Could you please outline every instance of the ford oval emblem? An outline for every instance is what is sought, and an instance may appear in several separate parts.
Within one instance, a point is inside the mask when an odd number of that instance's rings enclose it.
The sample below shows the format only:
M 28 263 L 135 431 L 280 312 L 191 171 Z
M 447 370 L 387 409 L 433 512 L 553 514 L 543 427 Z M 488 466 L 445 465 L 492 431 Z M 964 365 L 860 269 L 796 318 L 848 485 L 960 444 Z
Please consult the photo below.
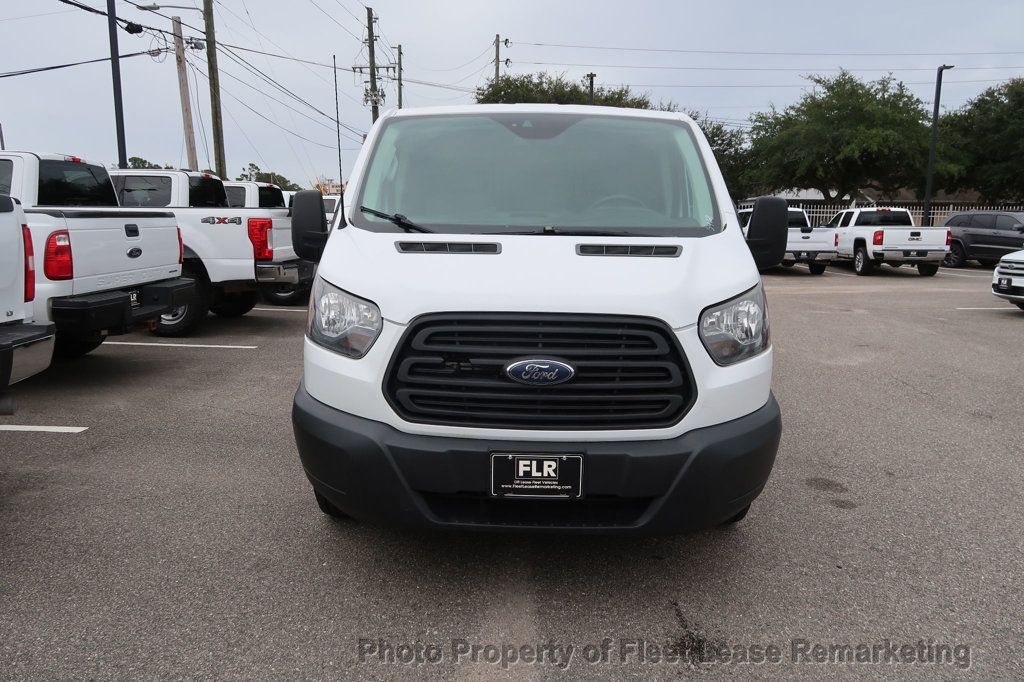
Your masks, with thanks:
M 534 386 L 545 386 L 563 383 L 573 378 L 575 371 L 573 367 L 563 362 L 547 358 L 533 358 L 513 362 L 504 367 L 505 375 L 512 380 L 522 384 Z
M 127 251 L 127 256 L 132 259 L 140 257 L 142 254 L 142 249 L 137 247 L 133 247 Z

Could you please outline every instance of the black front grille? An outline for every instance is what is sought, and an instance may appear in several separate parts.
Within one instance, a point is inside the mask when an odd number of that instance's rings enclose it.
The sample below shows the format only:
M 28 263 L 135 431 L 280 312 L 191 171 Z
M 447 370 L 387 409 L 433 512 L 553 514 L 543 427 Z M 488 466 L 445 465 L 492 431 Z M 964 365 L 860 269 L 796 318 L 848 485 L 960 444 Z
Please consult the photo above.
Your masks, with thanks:
M 690 370 L 673 332 L 663 322 L 643 317 L 550 314 L 453 313 L 422 316 L 414 321 L 401 340 L 387 372 L 384 387 L 389 403 L 403 419 L 416 423 L 538 430 L 596 430 L 661 428 L 678 422 L 693 403 L 696 393 Z M 503 371 L 510 362 L 533 357 L 555 359 L 572 365 L 576 373 L 570 381 L 558 385 L 532 386 L 512 382 Z
M 453 494 L 419 493 L 430 509 L 443 523 L 557 528 L 568 527 L 626 527 L 635 525 L 646 511 L 654 498 L 589 497 L 579 500 L 504 499 L 490 497 L 485 494 L 461 493 Z

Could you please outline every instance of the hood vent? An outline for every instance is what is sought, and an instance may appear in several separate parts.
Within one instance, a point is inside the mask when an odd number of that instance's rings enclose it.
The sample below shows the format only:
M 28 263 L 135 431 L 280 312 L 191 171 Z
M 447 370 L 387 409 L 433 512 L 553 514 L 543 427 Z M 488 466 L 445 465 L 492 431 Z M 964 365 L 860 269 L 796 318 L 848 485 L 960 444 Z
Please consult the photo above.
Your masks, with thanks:
M 397 250 L 401 253 L 437 253 L 460 254 L 498 254 L 502 252 L 500 243 L 449 242 L 420 242 L 402 241 L 395 243 Z
M 576 249 L 577 254 L 581 256 L 615 256 L 638 257 L 665 257 L 672 258 L 680 256 L 683 247 L 676 245 L 635 245 L 613 244 L 604 245 L 600 244 L 577 244 Z

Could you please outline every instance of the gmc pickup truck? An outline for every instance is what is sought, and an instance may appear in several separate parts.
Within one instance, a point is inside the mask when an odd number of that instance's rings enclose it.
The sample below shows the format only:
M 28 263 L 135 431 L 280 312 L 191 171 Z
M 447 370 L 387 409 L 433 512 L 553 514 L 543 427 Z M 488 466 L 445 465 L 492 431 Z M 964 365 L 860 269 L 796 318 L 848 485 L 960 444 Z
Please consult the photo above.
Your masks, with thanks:
M 181 239 L 173 213 L 120 209 L 105 167 L 71 156 L 6 151 L 0 152 L 0 192 L 22 202 L 36 260 L 35 293 L 32 309 L 25 319 L 36 325 L 55 324 L 55 354 L 67 357 L 82 356 L 99 346 L 108 335 L 127 333 L 137 326 L 154 324 L 161 315 L 189 302 L 195 290 L 193 280 L 181 277 Z
M 8 196 L 0 196 L 0 405 L 4 404 L 2 397 L 9 386 L 42 371 L 49 366 L 53 351 L 54 328 L 52 324 L 33 324 L 25 320 L 31 316 L 35 292 L 35 264 L 33 246 L 26 219 L 20 204 Z M 0 407 L 0 413 L 8 411 Z
M 834 228 L 822 226 L 813 229 L 804 209 L 788 208 L 788 230 L 787 249 L 781 265 L 785 267 L 791 267 L 798 263 L 806 263 L 811 274 L 818 275 L 824 274 L 829 262 L 836 258 L 836 233 Z M 737 213 L 741 228 L 745 234 L 753 209 L 741 209 Z
M 300 285 L 312 281 L 314 265 L 298 259 L 292 247 L 289 209 L 283 206 L 276 208 L 230 208 L 223 181 L 215 175 L 181 170 L 148 170 L 124 169 L 111 171 L 118 197 L 123 206 L 166 209 L 174 212 L 183 237 L 183 271 L 196 280 L 196 294 L 192 301 L 161 317 L 155 331 L 160 336 L 184 336 L 197 329 L 210 311 L 222 317 L 236 317 L 246 314 L 256 305 L 260 288 L 279 284 Z
M 904 264 L 916 264 L 919 274 L 923 276 L 934 276 L 949 251 L 950 233 L 945 227 L 914 227 L 912 216 L 907 209 L 879 207 L 850 209 L 837 213 L 825 227 L 835 228 L 837 233 L 837 255 L 839 259 L 852 260 L 855 274 L 869 276 L 875 265 L 884 263 L 894 267 L 899 267 Z

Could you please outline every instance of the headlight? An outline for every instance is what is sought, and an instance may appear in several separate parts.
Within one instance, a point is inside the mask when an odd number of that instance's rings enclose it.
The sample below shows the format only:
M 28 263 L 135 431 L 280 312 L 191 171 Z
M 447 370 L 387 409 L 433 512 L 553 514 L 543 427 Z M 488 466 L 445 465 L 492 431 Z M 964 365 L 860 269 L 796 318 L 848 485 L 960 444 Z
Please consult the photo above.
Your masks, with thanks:
M 312 288 L 307 329 L 309 339 L 330 350 L 349 357 L 358 358 L 364 356 L 379 335 L 382 328 L 382 317 L 379 309 L 374 303 L 356 297 L 331 285 L 317 277 Z
M 719 365 L 729 365 L 752 357 L 769 348 L 770 338 L 767 305 L 760 281 L 755 287 L 737 297 L 703 310 L 699 320 L 699 336 L 714 361 Z

